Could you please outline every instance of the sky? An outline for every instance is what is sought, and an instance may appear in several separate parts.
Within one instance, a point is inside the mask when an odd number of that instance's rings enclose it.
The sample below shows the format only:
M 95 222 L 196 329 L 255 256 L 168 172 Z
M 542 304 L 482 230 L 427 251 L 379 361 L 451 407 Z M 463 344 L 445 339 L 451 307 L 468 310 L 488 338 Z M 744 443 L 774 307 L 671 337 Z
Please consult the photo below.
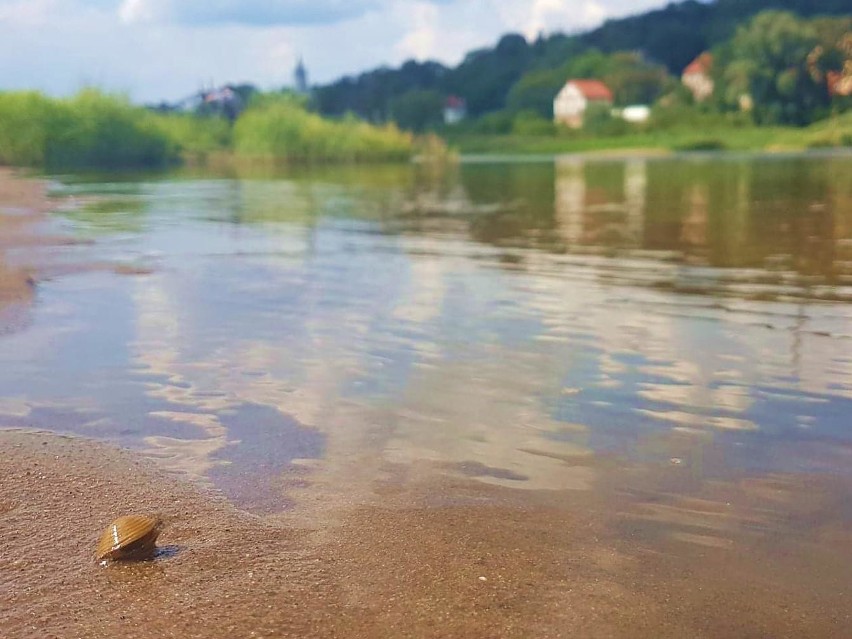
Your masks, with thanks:
M 598 25 L 607 19 L 641 12 L 666 5 L 666 0 L 0 0 L 0 90 L 35 89 L 57 96 L 67 95 L 89 85 L 127 94 L 137 103 L 181 99 L 204 87 L 232 82 L 249 82 L 268 90 L 292 84 L 293 68 L 301 55 L 312 83 L 323 83 L 383 65 L 397 66 L 407 59 L 432 59 L 455 66 L 469 50 L 492 45 L 505 33 L 516 31 L 532 39 L 539 33 L 578 32 Z

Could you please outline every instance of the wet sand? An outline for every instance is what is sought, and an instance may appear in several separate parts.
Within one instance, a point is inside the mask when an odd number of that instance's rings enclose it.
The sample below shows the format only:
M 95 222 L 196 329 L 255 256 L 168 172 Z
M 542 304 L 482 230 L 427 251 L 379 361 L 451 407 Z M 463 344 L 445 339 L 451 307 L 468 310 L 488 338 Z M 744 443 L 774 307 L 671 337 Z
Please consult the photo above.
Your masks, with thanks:
M 600 465 L 592 490 L 520 490 L 476 481 L 485 468 L 450 469 L 438 463 L 391 464 L 364 458 L 324 476 L 320 468 L 308 480 L 289 472 L 273 479 L 280 492 L 292 496 L 293 510 L 261 517 L 241 510 L 212 488 L 171 474 L 143 455 L 88 440 L 26 431 L 0 431 L 0 637 L 358 637 L 844 637 L 852 626 L 852 508 L 848 503 L 849 486 L 835 478 L 800 476 L 732 477 L 698 482 L 685 466 L 641 466 L 614 459 L 565 459 L 565 464 Z M 132 512 L 159 513 L 166 521 L 157 560 L 97 567 L 92 556 L 100 532 L 115 516 Z M 3 242 L 39 242 L 38 223 L 49 207 L 41 183 L 20 181 L 0 173 L 0 202 L 16 201 L 11 215 L 0 215 Z M 13 304 L 32 303 L 34 266 L 8 268 L 0 299 Z
M 234 636 L 301 637 L 842 637 L 850 626 L 848 566 L 851 537 L 844 521 L 825 522 L 795 538 L 731 531 L 730 543 L 707 545 L 655 538 L 633 496 L 601 493 L 525 493 L 441 478 L 399 484 L 392 479 L 376 491 L 374 504 L 353 504 L 324 523 L 296 511 L 282 517 L 257 517 L 238 510 L 213 491 L 165 473 L 149 460 L 99 443 L 45 434 L 7 431 L 0 434 L 4 460 L 0 470 L 0 623 L 4 637 L 230 637 Z M 92 557 L 98 534 L 115 515 L 130 512 L 160 513 L 167 523 L 159 542 L 165 553 L 152 562 L 98 567 Z M 674 515 L 724 520 L 722 502 L 696 499 L 668 508 Z M 725 491 L 728 498 L 755 499 L 789 497 L 792 489 L 777 481 Z M 826 516 L 808 507 L 802 521 Z
M 61 259 L 55 259 L 61 250 L 90 242 L 59 233 L 51 224 L 50 212 L 58 208 L 79 205 L 82 201 L 70 202 L 48 196 L 48 180 L 25 176 L 21 171 L 0 166 L 0 335 L 21 329 L 28 323 L 30 310 L 36 295 L 38 281 L 80 272 L 104 270 L 130 276 L 148 273 L 146 269 L 125 264 Z
M 0 167 L 0 334 L 7 332 L 24 321 L 27 307 L 31 304 L 34 296 L 33 275 L 30 269 L 9 264 L 5 254 L 9 249 L 32 244 L 37 236 L 32 227 L 44 219 L 46 212 L 51 208 L 46 193 L 46 186 L 42 181 L 22 179 L 10 170 Z

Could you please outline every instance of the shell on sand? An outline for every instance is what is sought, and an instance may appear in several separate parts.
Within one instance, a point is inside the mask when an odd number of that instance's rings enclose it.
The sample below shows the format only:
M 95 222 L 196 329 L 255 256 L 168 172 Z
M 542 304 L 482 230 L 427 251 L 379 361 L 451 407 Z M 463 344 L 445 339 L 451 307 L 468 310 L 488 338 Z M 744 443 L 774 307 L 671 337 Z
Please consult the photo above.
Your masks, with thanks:
M 104 531 L 97 546 L 96 555 L 96 561 L 101 562 L 115 560 L 140 560 L 147 559 L 153 556 L 156 540 L 160 532 L 161 522 L 158 518 L 144 515 L 129 515 L 120 517 L 111 523 Z

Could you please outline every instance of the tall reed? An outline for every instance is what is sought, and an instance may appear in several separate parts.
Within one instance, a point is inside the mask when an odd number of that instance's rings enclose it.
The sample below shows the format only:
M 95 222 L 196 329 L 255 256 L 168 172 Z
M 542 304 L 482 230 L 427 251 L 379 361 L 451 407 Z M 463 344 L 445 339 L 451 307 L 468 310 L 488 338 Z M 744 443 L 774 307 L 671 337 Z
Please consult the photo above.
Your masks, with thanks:
M 33 92 L 0 93 L 0 162 L 7 164 L 61 168 L 108 167 L 113 168 L 158 166 L 176 158 L 177 145 L 156 123 L 148 111 L 130 104 L 126 99 L 87 89 L 68 99 L 51 99 Z
M 358 161 L 375 161 L 404 159 L 411 156 L 413 149 L 413 136 L 401 131 L 394 125 L 374 126 L 351 116 L 336 121 L 328 120 L 307 111 L 296 101 L 285 97 L 262 100 L 242 114 L 235 124 L 233 135 L 234 152 L 240 157 L 248 159 L 301 162 Z

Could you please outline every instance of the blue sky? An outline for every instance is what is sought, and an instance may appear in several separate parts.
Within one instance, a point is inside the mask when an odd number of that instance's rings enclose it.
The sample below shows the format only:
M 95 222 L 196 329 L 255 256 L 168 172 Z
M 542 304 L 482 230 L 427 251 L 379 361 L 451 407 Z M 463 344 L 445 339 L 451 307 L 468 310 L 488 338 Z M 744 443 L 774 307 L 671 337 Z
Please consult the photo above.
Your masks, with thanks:
M 248 81 L 265 88 L 277 88 L 290 83 L 296 58 L 303 56 L 312 82 L 323 82 L 385 64 L 396 65 L 409 58 L 434 59 L 455 65 L 468 50 L 493 44 L 500 35 L 512 31 L 534 37 L 538 32 L 579 31 L 598 25 L 605 19 L 639 12 L 666 4 L 665 0 L 0 0 L 0 90 L 37 89 L 61 96 L 90 85 L 128 93 L 135 101 L 175 100 L 211 83 Z

